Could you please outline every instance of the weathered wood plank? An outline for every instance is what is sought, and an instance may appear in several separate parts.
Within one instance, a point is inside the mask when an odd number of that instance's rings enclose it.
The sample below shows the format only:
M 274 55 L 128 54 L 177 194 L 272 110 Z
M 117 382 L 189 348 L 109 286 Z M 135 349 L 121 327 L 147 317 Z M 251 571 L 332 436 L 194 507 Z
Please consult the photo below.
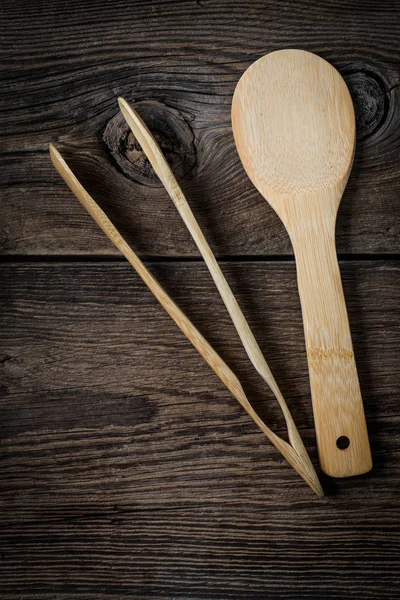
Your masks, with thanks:
M 1 347 L 2 393 L 0 401 L 1 446 L 0 491 L 2 515 L 0 586 L 4 598 L 34 599 L 179 598 L 207 599 L 395 599 L 399 583 L 399 517 L 400 451 L 398 442 L 400 377 L 398 309 L 399 265 L 393 262 L 344 262 L 342 270 L 375 464 L 370 475 L 344 480 L 324 480 L 327 498 L 315 499 L 296 474 L 285 464 L 125 263 L 10 264 L 1 266 Z M 222 265 L 282 388 L 314 461 L 316 456 L 300 310 L 293 263 L 255 262 Z M 202 263 L 151 264 L 160 280 L 239 375 L 256 407 L 272 427 L 282 430 L 282 419 L 266 388 L 252 371 Z
M 332 62 L 346 77 L 356 102 L 359 138 L 354 170 L 340 211 L 337 232 L 339 253 L 394 253 L 400 251 L 399 212 L 400 91 L 399 82 L 400 5 L 387 0 L 367 5 L 343 0 L 324 2 L 263 1 L 251 3 L 234 1 L 174 2 L 91 2 L 52 0 L 46 3 L 12 2 L 4 1 L 1 23 L 3 44 L 2 93 L 0 100 L 0 123 L 3 197 L 0 230 L 0 250 L 6 254 L 116 254 L 115 250 L 95 227 L 52 169 L 46 148 L 51 140 L 69 156 L 77 172 L 136 249 L 145 255 L 196 256 L 197 252 L 169 199 L 157 183 L 119 118 L 116 99 L 119 94 L 134 102 L 158 134 L 205 232 L 217 255 L 275 255 L 292 253 L 289 240 L 277 217 L 253 188 L 241 166 L 234 145 L 230 122 L 231 97 L 239 77 L 250 63 L 268 51 L 284 47 L 308 48 Z

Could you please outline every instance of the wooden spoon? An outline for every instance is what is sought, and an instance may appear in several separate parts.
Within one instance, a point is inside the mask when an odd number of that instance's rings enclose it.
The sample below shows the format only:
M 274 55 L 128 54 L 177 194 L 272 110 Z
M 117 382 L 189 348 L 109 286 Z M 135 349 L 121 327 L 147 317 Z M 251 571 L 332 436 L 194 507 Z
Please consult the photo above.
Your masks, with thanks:
M 298 50 L 282 50 L 265 55 L 248 68 L 237 85 L 232 102 L 232 121 L 235 140 L 242 163 L 253 183 L 278 214 L 288 231 L 295 255 L 305 334 L 313 407 L 321 466 L 324 472 L 335 477 L 352 476 L 370 471 L 372 464 L 367 430 L 335 245 L 335 225 L 337 212 L 351 169 L 355 147 L 355 121 L 352 100 L 344 80 L 328 62 L 311 53 Z

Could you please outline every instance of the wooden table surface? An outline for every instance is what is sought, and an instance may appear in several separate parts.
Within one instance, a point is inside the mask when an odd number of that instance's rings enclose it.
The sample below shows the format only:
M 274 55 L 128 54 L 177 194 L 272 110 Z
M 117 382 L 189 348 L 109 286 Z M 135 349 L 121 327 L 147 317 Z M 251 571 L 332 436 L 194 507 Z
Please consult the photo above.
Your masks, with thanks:
M 2 90 L 0 101 L 1 170 L 0 503 L 0 595 L 2 599 L 81 600 L 143 599 L 250 600 L 394 599 L 400 597 L 399 297 L 400 253 L 400 3 L 391 1 L 367 2 L 358 0 L 162 1 L 51 0 L 42 2 L 4 0 L 1 8 Z M 284 420 L 272 395 L 252 369 L 208 273 L 176 211 L 126 127 L 117 107 L 118 94 L 134 104 L 157 136 L 250 323 L 292 411 L 315 466 L 318 462 L 295 268 L 289 239 L 277 216 L 256 191 L 242 169 L 233 140 L 230 118 L 231 97 L 240 75 L 255 60 L 270 50 L 291 47 L 311 50 L 333 63 L 346 78 L 356 106 L 358 141 L 354 167 L 337 220 L 337 244 L 373 454 L 374 469 L 363 477 L 335 480 L 320 476 L 327 496 L 317 499 L 230 395 L 64 185 L 48 160 L 48 143 L 53 142 L 159 280 L 240 377 L 256 409 L 275 431 L 284 435 Z

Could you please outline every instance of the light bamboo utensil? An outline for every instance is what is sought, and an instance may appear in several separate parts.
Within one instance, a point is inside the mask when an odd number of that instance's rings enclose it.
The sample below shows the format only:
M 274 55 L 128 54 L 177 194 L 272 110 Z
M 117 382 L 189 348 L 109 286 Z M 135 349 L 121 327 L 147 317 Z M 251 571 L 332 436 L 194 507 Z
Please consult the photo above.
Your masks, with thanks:
M 128 244 L 105 214 L 80 183 L 55 147 L 50 144 L 50 155 L 54 166 L 65 182 L 77 198 L 108 237 L 127 259 L 138 274 L 170 316 L 217 375 L 269 439 L 318 496 L 323 496 L 323 492 L 317 476 L 308 455 L 307 459 L 293 447 L 269 429 L 252 408 L 237 377 L 200 333 L 187 317 L 172 300 Z
M 303 317 L 315 422 L 321 467 L 329 476 L 342 477 L 364 473 L 371 469 L 372 463 L 367 430 L 335 245 L 335 225 L 337 212 L 351 169 L 355 147 L 355 121 L 352 101 L 344 80 L 331 65 L 316 55 L 301 50 L 283 50 L 268 54 L 249 67 L 237 85 L 232 102 L 232 125 L 237 148 L 242 162 L 251 180 L 281 218 L 290 236 L 296 260 L 298 281 Z
M 231 318 L 247 354 L 256 370 L 273 392 L 283 412 L 290 442 L 297 452 L 308 465 L 312 467 L 310 460 L 287 405 L 271 372 L 254 336 L 220 268 L 171 169 L 157 142 L 141 118 L 136 112 L 122 97 L 117 100 L 121 110 L 136 139 L 142 148 L 154 169 L 167 191 L 194 240 L 206 264 Z

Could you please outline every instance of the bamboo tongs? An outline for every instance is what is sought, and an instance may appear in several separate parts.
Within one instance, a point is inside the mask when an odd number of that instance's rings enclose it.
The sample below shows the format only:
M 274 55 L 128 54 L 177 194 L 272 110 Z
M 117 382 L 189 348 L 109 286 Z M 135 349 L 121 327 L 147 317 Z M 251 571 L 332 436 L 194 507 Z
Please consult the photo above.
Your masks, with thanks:
M 256 369 L 272 389 L 282 409 L 288 429 L 288 434 L 291 445 L 281 438 L 268 428 L 251 406 L 237 377 L 182 311 L 173 301 L 131 248 L 102 210 L 79 182 L 58 151 L 50 143 L 50 155 L 54 166 L 73 193 L 109 238 L 127 259 L 153 294 L 204 359 L 269 439 L 318 496 L 323 496 L 323 491 L 315 471 L 288 408 L 270 371 L 251 331 L 189 207 L 177 182 L 156 142 L 140 118 L 124 100 L 119 99 L 121 109 L 133 132 L 174 202 L 187 225 L 203 256 L 247 352 Z

